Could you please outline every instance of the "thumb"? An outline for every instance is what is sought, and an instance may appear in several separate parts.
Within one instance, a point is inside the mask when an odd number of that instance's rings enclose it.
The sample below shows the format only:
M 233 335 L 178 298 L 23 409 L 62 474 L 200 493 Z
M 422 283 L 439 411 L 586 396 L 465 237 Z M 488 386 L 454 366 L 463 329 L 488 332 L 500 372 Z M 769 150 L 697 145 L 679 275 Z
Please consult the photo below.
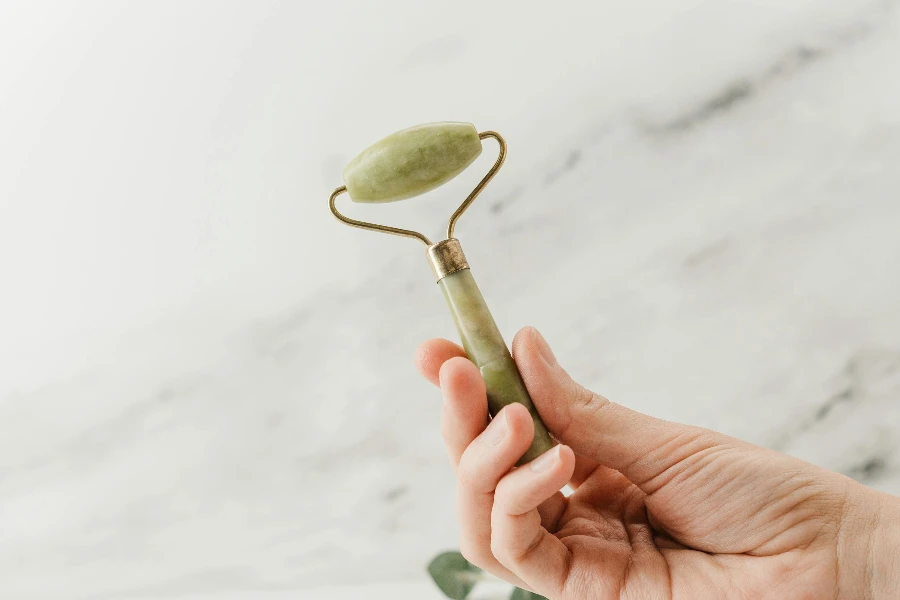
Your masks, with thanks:
M 702 428 L 678 424 L 654 418 L 616 404 L 576 383 L 557 362 L 548 344 L 535 328 L 526 328 L 518 332 L 513 342 L 513 354 L 531 397 L 546 426 L 556 438 L 573 449 L 575 453 L 618 471 L 648 494 L 654 493 L 682 471 L 678 466 L 701 453 L 705 454 L 712 449 L 743 444 L 737 440 Z

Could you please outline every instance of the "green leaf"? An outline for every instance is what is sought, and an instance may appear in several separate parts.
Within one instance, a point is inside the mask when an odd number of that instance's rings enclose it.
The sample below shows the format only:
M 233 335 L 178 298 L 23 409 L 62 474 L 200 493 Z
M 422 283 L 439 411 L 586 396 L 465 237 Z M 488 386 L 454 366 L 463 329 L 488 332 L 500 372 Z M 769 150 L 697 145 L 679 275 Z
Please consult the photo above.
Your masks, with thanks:
M 549 600 L 544 597 L 538 594 L 524 590 L 520 588 L 515 588 L 515 589 L 510 597 L 510 600 Z
M 482 579 L 482 570 L 470 563 L 458 552 L 453 551 L 443 553 L 434 558 L 428 566 L 428 571 L 432 578 L 444 595 L 453 600 L 465 600 L 474 587 L 476 583 Z

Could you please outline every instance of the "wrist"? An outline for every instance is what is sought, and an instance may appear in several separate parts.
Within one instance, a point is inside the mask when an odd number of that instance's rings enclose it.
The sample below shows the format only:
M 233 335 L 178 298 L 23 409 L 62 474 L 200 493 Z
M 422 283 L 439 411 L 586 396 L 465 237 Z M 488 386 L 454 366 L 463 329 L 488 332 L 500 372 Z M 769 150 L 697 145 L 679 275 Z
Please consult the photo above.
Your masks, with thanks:
M 894 598 L 900 585 L 900 498 L 854 484 L 845 507 L 838 543 L 839 598 L 862 598 L 876 600 Z

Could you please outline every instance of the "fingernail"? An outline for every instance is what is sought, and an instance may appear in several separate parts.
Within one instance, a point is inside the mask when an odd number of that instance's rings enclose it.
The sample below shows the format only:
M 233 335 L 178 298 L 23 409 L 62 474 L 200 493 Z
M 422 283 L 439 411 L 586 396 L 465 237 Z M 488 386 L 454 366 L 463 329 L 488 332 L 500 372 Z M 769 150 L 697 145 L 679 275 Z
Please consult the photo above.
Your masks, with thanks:
M 483 434 L 483 440 L 487 445 L 492 447 L 498 445 L 505 437 L 509 430 L 509 426 L 505 410 L 500 417 L 492 419 L 487 428 Z
M 547 342 L 540 332 L 536 329 L 532 327 L 532 335 L 542 357 L 547 364 L 551 366 L 555 366 L 558 364 L 556 358 Z
M 556 446 L 542 455 L 532 461 L 529 465 L 530 469 L 535 472 L 545 472 L 549 470 L 558 462 L 559 456 L 559 446 Z

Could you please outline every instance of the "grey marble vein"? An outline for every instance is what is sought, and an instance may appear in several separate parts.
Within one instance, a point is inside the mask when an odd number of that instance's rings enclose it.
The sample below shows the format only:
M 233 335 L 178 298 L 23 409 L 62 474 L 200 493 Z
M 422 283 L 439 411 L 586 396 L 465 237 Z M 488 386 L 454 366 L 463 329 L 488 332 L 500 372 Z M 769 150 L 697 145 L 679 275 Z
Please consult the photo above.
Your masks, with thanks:
M 880 0 L 863 4 L 857 15 L 847 23 L 843 23 L 814 42 L 802 43 L 787 49 L 768 64 L 752 73 L 736 78 L 695 107 L 661 122 L 642 124 L 642 128 L 652 135 L 669 135 L 687 132 L 750 101 L 757 95 L 766 91 L 770 86 L 794 76 L 850 46 L 861 42 L 890 22 L 897 5 L 894 0 Z

